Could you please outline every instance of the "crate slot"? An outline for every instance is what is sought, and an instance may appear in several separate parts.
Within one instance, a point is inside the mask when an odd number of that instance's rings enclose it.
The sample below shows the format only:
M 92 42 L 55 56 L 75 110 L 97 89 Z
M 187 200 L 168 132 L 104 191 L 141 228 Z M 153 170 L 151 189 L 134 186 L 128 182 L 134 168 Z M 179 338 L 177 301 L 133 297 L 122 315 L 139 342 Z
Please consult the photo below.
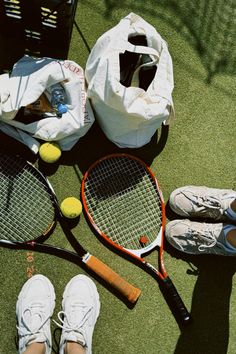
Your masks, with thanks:
M 5 0 L 5 12 L 6 16 L 16 18 L 22 18 L 20 4 L 21 3 L 17 0 L 9 0 L 7 1 Z
M 58 15 L 57 11 L 53 11 L 53 13 L 50 9 L 43 7 L 41 7 L 41 11 L 42 23 L 44 26 L 48 26 L 53 28 L 57 28 L 57 23 Z
M 25 29 L 25 34 L 26 38 L 30 38 L 38 40 L 41 40 L 41 33 L 34 31 L 33 31 L 29 29 Z

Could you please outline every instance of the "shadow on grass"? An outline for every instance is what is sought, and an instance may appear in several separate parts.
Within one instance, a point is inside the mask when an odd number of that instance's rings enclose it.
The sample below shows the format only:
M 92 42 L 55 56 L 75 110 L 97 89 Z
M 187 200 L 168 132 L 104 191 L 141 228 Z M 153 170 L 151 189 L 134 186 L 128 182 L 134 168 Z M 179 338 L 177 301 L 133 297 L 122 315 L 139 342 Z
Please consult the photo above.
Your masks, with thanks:
M 63 152 L 60 163 L 66 165 L 77 165 L 77 166 L 83 175 L 90 166 L 93 163 L 100 158 L 105 156 L 109 154 L 122 152 L 136 156 L 143 160 L 149 167 L 152 163 L 152 162 L 164 149 L 168 139 L 169 130 L 169 126 L 163 126 L 157 130 L 149 143 L 142 147 L 134 149 L 128 148 L 120 148 L 116 145 L 111 142 L 105 135 L 96 121 L 84 137 L 82 137 L 76 145 L 68 152 Z
M 25 145 L 13 138 L 7 135 L 0 130 L 0 145 L 2 149 L 3 147 L 6 151 L 7 152 L 19 155 L 25 159 L 31 162 L 31 163 L 35 163 L 37 159 L 37 156 Z
M 230 302 L 232 287 L 232 283 L 233 277 L 236 271 L 235 257 L 231 257 L 208 255 L 190 255 L 182 253 L 175 249 L 166 242 L 165 249 L 172 257 L 181 259 L 189 264 L 188 275 L 197 277 L 192 297 L 191 312 L 193 319 L 193 323 L 182 331 L 173 354 L 187 354 L 191 353 L 198 354 L 227 354 L 229 335 L 229 324 Z M 167 216 L 169 220 L 180 218 L 175 215 L 170 209 L 167 203 Z
M 190 267 L 188 271 L 189 276 L 195 276 L 197 277 L 195 286 L 192 297 L 191 313 L 193 318 L 193 323 L 182 331 L 176 346 L 174 354 L 187 354 L 191 353 L 198 354 L 226 354 L 227 352 L 229 337 L 229 323 L 230 301 L 232 286 L 232 280 L 236 270 L 235 258 L 206 255 L 198 256 L 189 256 L 177 253 L 177 251 L 170 250 L 170 246 L 165 249 L 174 257 L 180 258 L 189 263 Z

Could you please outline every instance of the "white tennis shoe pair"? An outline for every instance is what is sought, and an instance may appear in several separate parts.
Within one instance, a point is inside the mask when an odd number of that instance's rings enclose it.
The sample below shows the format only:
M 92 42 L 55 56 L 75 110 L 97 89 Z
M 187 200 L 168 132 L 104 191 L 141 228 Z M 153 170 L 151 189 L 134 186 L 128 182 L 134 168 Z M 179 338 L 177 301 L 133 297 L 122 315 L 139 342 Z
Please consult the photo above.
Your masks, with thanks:
M 193 254 L 212 254 L 230 256 L 236 256 L 236 248 L 229 244 L 226 237 L 227 233 L 231 230 L 236 229 L 236 213 L 231 207 L 232 202 L 236 199 L 236 191 L 225 189 L 221 189 L 193 186 L 186 186 L 177 189 L 172 192 L 169 199 L 170 208 L 177 214 L 187 219 L 172 220 L 166 225 L 165 232 L 166 238 L 171 245 L 177 249 L 186 253 Z M 192 221 L 191 218 L 203 220 L 206 219 L 211 222 L 204 222 Z
M 64 352 L 67 341 L 76 342 L 83 346 L 86 350 L 86 354 L 92 353 L 92 337 L 95 324 L 99 315 L 100 307 L 99 295 L 96 287 L 92 280 L 84 275 L 77 275 L 71 279 L 64 290 L 62 304 L 62 311 L 58 312 L 58 317 L 61 323 L 54 322 L 62 329 L 59 354 L 64 354 Z M 35 275 L 28 280 L 23 286 L 18 297 L 16 308 L 16 312 L 18 323 L 17 327 L 19 338 L 19 354 L 22 354 L 27 348 L 27 346 L 33 343 L 45 343 L 45 353 L 50 354 L 52 349 L 52 342 L 50 326 L 50 319 L 53 313 L 55 306 L 55 295 L 54 288 L 49 279 L 42 275 Z

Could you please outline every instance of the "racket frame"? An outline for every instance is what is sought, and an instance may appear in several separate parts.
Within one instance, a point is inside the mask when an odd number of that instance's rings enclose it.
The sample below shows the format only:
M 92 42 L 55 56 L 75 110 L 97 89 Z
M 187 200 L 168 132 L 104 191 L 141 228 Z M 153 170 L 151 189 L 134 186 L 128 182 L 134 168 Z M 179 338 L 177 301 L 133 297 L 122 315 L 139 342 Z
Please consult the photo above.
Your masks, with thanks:
M 98 234 L 104 239 L 112 246 L 137 260 L 152 269 L 162 280 L 168 276 L 164 264 L 163 256 L 164 238 L 164 227 L 166 218 L 165 213 L 165 207 L 163 195 L 156 177 L 150 168 L 146 165 L 144 161 L 135 156 L 129 154 L 123 153 L 115 153 L 103 157 L 94 162 L 89 168 L 84 175 L 81 186 L 81 198 L 85 212 L 90 222 Z M 112 158 L 116 158 L 122 157 L 137 161 L 140 164 L 145 168 L 150 175 L 152 179 L 155 184 L 160 197 L 161 205 L 162 220 L 162 224 L 155 240 L 147 246 L 144 247 L 138 250 L 129 249 L 117 244 L 110 239 L 105 233 L 100 230 L 94 221 L 89 211 L 86 200 L 85 193 L 85 184 L 88 177 L 91 171 L 99 164 L 103 161 Z M 159 253 L 160 271 L 144 260 L 143 256 L 158 247 L 159 249 Z
M 84 209 L 91 224 L 96 231 L 106 242 L 119 251 L 120 251 L 134 259 L 139 261 L 143 265 L 150 270 L 157 280 L 161 278 L 166 295 L 172 304 L 173 309 L 178 321 L 180 321 L 182 326 L 191 323 L 192 319 L 177 290 L 168 275 L 165 268 L 163 256 L 164 242 L 164 228 L 166 220 L 164 199 L 157 179 L 149 167 L 140 158 L 124 153 L 115 153 L 103 157 L 99 159 L 92 164 L 84 175 L 81 186 L 81 197 Z M 122 157 L 134 160 L 142 165 L 150 175 L 156 186 L 161 202 L 162 222 L 161 227 L 155 240 L 149 245 L 137 252 L 121 246 L 112 241 L 105 233 L 101 231 L 94 221 L 87 206 L 85 194 L 85 183 L 91 171 L 101 162 L 115 157 Z M 158 255 L 159 253 L 158 262 L 158 269 L 144 259 L 143 255 L 156 248 L 159 248 Z

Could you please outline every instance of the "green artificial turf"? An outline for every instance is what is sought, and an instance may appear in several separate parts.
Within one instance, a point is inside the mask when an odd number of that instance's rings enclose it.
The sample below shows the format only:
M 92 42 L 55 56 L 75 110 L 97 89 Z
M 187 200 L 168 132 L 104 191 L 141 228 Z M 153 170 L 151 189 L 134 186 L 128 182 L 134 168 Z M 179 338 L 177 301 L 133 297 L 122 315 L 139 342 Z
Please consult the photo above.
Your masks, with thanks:
M 12 250 L 0 247 L 1 271 L 1 282 L 0 321 L 1 325 L 0 354 L 11 354 L 16 353 L 15 339 L 16 335 L 15 305 L 19 291 L 31 272 L 45 274 L 53 283 L 56 291 L 57 301 L 54 318 L 59 310 L 64 287 L 75 274 L 86 274 L 95 280 L 100 296 L 101 304 L 101 312 L 95 328 L 93 340 L 93 354 L 234 354 L 236 344 L 236 299 L 236 283 L 235 278 L 236 262 L 234 258 L 207 256 L 187 256 L 179 253 L 167 245 L 164 257 L 166 268 L 194 319 L 193 323 L 185 328 L 180 328 L 165 301 L 158 285 L 154 279 L 142 269 L 105 247 L 94 234 L 82 214 L 78 225 L 72 225 L 75 237 L 93 254 L 109 265 L 131 283 L 142 290 L 142 295 L 134 307 L 129 306 L 109 289 L 97 278 L 75 263 L 52 255 L 35 252 L 31 254 L 25 250 Z M 83 0 L 78 3 L 76 21 L 78 27 L 74 26 L 69 57 L 84 68 L 89 52 L 100 35 L 118 23 L 118 21 L 132 11 L 138 14 L 155 27 L 167 42 L 173 60 L 175 88 L 173 94 L 177 121 L 170 128 L 164 145 L 159 143 L 160 133 L 147 145 L 140 149 L 124 150 L 139 156 L 150 165 L 158 177 L 166 203 L 171 190 L 184 185 L 206 185 L 212 187 L 236 189 L 235 169 L 236 163 L 235 144 L 235 97 L 236 85 L 235 76 L 218 73 L 212 79 L 211 84 L 207 83 L 208 72 L 206 62 L 194 45 L 194 40 L 186 26 L 182 25 L 180 13 L 172 8 L 174 1 L 159 2 L 155 1 L 121 1 Z M 81 179 L 88 166 L 99 157 L 109 153 L 122 150 L 107 140 L 96 122 L 89 131 L 70 152 L 64 152 L 59 163 L 49 167 L 40 164 L 42 171 L 47 174 L 57 193 L 59 201 L 70 195 L 80 198 L 80 187 Z M 56 245 L 71 248 L 58 225 L 49 241 Z M 53 346 L 56 351 L 60 333 L 52 322 Z M 148 256 L 148 260 L 156 264 L 158 254 L 154 252 Z M 174 216 L 167 211 L 168 220 Z M 188 8 L 179 9 L 184 13 Z

